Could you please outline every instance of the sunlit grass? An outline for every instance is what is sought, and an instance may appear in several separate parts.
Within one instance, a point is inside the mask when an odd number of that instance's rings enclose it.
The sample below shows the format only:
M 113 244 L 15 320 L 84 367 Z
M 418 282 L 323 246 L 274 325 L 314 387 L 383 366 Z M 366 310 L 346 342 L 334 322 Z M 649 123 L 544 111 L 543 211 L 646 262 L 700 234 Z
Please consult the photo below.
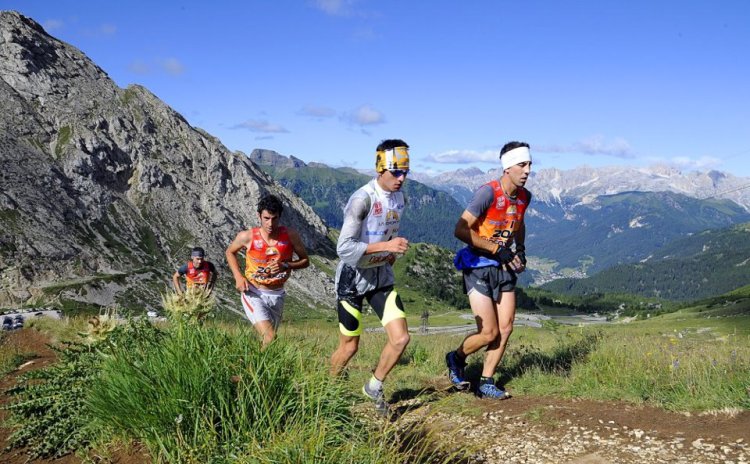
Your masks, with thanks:
M 428 443 L 406 450 L 393 446 L 405 433 L 385 423 L 376 433 L 360 434 L 363 425 L 355 407 L 369 404 L 358 392 L 376 366 L 387 335 L 369 330 L 362 335 L 360 350 L 350 363 L 345 376 L 332 379 L 328 374 L 329 357 L 338 344 L 339 334 L 335 314 L 317 319 L 283 321 L 276 340 L 264 351 L 251 324 L 206 318 L 204 309 L 187 318 L 180 309 L 170 323 L 155 327 L 142 319 L 126 336 L 117 329 L 101 330 L 83 359 L 90 363 L 75 390 L 85 393 L 85 406 L 73 401 L 74 411 L 55 413 L 77 415 L 71 423 L 97 434 L 96 446 L 140 441 L 155 459 L 167 462 L 351 462 L 374 463 L 427 462 L 434 447 Z M 543 328 L 516 327 L 496 376 L 515 395 L 547 395 L 643 403 L 679 411 L 750 410 L 750 316 L 717 317 L 722 308 L 694 308 L 630 323 L 578 327 L 549 324 Z M 446 384 L 444 354 L 456 348 L 465 335 L 413 333 L 408 348 L 385 382 L 386 397 L 394 403 L 429 394 L 431 387 Z M 43 330 L 59 340 L 85 334 L 86 319 L 55 321 L 39 319 L 25 330 Z M 447 412 L 468 417 L 481 416 L 482 409 L 471 395 L 451 395 L 433 404 L 434 413 Z M 447 311 L 430 315 L 429 325 L 473 325 L 473 320 L 460 317 L 467 312 Z M 468 375 L 475 381 L 481 369 L 483 351 L 469 357 Z M 380 328 L 378 319 L 369 313 L 363 318 L 366 328 Z M 0 346 L 0 362 L 15 355 L 4 346 Z M 417 329 L 421 315 L 411 314 L 408 324 Z M 54 443 L 42 442 L 42 449 L 56 449 Z M 429 428 L 412 435 L 429 436 Z M 109 343 L 108 338 L 117 333 L 119 338 Z M 53 436 L 65 437 L 63 428 Z M 45 436 L 35 428 L 35 436 Z
M 540 349 L 533 345 L 512 348 L 500 372 L 515 371 L 510 384 L 518 392 L 629 401 L 637 403 L 647 403 L 673 410 L 690 411 L 701 411 L 735 407 L 750 409 L 750 337 L 743 335 L 732 335 L 686 324 L 681 329 L 659 330 L 660 323 L 638 323 L 628 326 L 610 326 L 597 329 L 568 329 L 557 332 L 559 347 L 573 347 L 577 344 L 584 349 L 577 354 L 568 356 L 572 362 L 563 362 L 565 350 Z M 552 359 L 558 358 L 557 369 L 546 369 L 543 362 L 527 363 L 534 352 Z M 518 367 L 526 361 L 524 368 Z

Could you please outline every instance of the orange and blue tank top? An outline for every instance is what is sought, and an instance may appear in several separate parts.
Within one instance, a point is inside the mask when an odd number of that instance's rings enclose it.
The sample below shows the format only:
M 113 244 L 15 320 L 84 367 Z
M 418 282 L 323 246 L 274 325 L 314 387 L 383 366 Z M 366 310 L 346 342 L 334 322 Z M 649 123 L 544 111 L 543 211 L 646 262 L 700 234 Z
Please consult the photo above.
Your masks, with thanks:
M 279 227 L 277 243 L 273 245 L 269 245 L 263 238 L 261 234 L 260 228 L 251 228 L 252 236 L 251 242 L 246 246 L 246 257 L 245 276 L 252 284 L 269 287 L 279 287 L 283 285 L 290 276 L 291 270 L 288 269 L 272 275 L 266 269 L 268 265 L 275 261 L 292 261 L 294 249 L 289 237 L 286 227 Z
M 473 228 L 481 237 L 507 247 L 512 245 L 515 233 L 521 228 L 526 210 L 529 203 L 530 194 L 525 188 L 520 187 L 515 198 L 506 195 L 499 181 L 493 180 L 487 184 L 493 189 L 494 197 L 492 204 L 478 219 Z
M 211 262 L 203 261 L 199 267 L 195 267 L 192 261 L 189 261 L 186 266 L 185 272 L 186 284 L 187 288 L 191 288 L 197 285 L 206 285 L 209 281 L 210 273 L 215 272 L 212 268 Z

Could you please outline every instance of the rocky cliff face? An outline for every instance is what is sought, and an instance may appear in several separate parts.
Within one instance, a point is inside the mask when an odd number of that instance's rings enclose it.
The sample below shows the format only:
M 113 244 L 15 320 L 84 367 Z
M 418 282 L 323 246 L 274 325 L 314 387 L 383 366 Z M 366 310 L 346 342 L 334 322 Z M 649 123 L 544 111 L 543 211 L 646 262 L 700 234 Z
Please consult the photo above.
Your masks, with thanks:
M 177 266 L 186 261 L 191 246 L 203 246 L 220 269 L 224 267 L 223 251 L 240 229 L 257 225 L 257 199 L 268 191 L 281 197 L 286 206 L 281 222 L 298 229 L 309 251 L 325 261 L 336 257 L 325 226 L 311 208 L 267 176 L 244 155 L 231 153 L 214 137 L 188 124 L 186 120 L 143 87 L 120 88 L 79 50 L 48 35 L 36 22 L 15 12 L 0 12 L 0 306 L 17 306 L 55 299 L 101 304 L 158 305 L 158 292 L 163 290 Z M 291 297 L 328 304 L 332 301 L 331 280 L 313 267 L 297 274 L 288 284 Z M 226 296 L 234 300 L 232 277 L 225 271 L 219 279 L 225 282 Z

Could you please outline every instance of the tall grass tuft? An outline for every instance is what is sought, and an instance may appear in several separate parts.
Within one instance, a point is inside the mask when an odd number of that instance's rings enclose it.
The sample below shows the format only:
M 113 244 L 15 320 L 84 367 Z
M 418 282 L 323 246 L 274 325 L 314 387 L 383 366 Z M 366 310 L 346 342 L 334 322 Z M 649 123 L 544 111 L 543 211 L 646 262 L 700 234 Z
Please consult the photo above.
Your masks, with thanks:
M 366 447 L 363 442 L 352 444 L 354 421 L 350 413 L 351 399 L 344 387 L 329 376 L 324 365 L 310 360 L 309 354 L 316 349 L 299 340 L 292 342 L 276 341 L 262 351 L 253 331 L 243 329 L 232 335 L 218 328 L 192 325 L 170 331 L 157 343 L 133 349 L 115 349 L 102 365 L 99 380 L 88 395 L 88 406 L 97 425 L 124 439 L 141 439 L 153 455 L 170 462 L 205 462 L 228 456 L 240 460 L 279 452 L 274 443 L 287 442 L 287 450 L 311 456 L 332 453 L 356 446 Z

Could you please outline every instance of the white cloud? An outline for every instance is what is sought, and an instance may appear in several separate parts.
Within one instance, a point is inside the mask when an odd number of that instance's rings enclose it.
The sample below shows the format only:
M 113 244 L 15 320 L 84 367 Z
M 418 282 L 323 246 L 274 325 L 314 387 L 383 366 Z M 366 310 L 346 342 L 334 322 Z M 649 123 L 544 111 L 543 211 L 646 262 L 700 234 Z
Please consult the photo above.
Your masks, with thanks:
M 381 124 L 385 122 L 385 117 L 383 113 L 369 105 L 363 105 L 342 116 L 342 119 L 350 123 L 361 126 L 368 126 Z
M 150 66 L 144 62 L 140 60 L 132 61 L 128 66 L 128 70 L 133 73 L 142 75 L 149 74 L 151 70 Z
M 299 110 L 298 114 L 315 118 L 327 118 L 335 116 L 336 112 L 334 109 L 328 107 L 320 106 L 314 106 L 308 105 Z
M 350 0 L 314 0 L 314 6 L 325 13 L 329 15 L 336 16 L 343 16 L 349 14 L 351 11 L 351 6 L 353 2 Z
M 718 168 L 722 164 L 722 160 L 718 158 L 707 156 L 703 156 L 698 158 L 680 157 L 674 157 L 669 160 L 669 163 L 674 165 L 682 169 L 695 170 L 701 171 L 705 170 Z
M 48 32 L 49 32 L 62 29 L 64 25 L 64 21 L 57 19 L 50 19 L 43 22 L 43 28 Z
M 115 35 L 117 31 L 117 27 L 113 24 L 105 23 L 106 24 L 102 24 L 99 28 L 99 33 L 102 35 L 106 36 L 110 36 Z
M 80 31 L 81 34 L 87 37 L 94 38 L 103 38 L 110 37 L 114 36 L 117 32 L 117 26 L 111 23 L 103 23 L 97 26 L 89 25 L 82 28 Z
M 601 155 L 610 156 L 618 158 L 629 159 L 636 158 L 630 145 L 625 139 L 617 137 L 610 141 L 605 140 L 604 136 L 598 135 L 594 135 L 568 145 L 560 145 L 532 146 L 532 150 L 549 153 L 582 153 L 588 155 Z
M 164 60 L 160 63 L 163 70 L 169 74 L 175 76 L 183 74 L 186 71 L 183 65 L 178 59 L 174 58 L 168 58 Z
M 495 149 L 493 150 L 478 151 L 474 150 L 451 150 L 427 155 L 424 159 L 429 162 L 440 163 L 471 163 L 475 162 L 492 163 L 498 163 L 500 149 Z
M 288 133 L 289 131 L 282 126 L 277 124 L 270 123 L 265 120 L 247 120 L 247 121 L 240 123 L 230 127 L 230 129 L 244 129 L 248 130 L 252 132 L 271 133 Z

